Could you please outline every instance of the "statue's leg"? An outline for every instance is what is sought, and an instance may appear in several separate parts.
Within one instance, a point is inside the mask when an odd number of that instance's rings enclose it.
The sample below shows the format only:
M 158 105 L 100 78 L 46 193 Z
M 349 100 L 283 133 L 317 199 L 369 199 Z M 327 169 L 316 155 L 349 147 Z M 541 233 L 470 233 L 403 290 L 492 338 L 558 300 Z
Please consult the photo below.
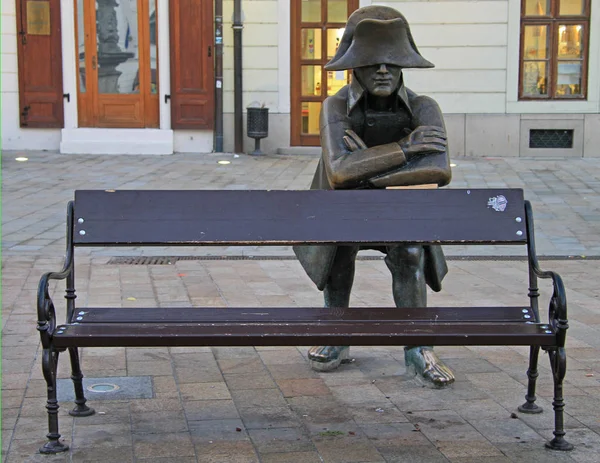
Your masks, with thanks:
M 424 271 L 425 258 L 423 246 L 390 246 L 387 250 L 387 255 L 385 261 L 392 274 L 393 286 L 393 294 L 396 307 L 427 307 L 427 292 Z M 448 386 L 453 383 L 455 379 L 452 372 L 435 354 L 432 346 L 405 346 L 405 360 L 408 372 L 416 375 L 431 387 L 440 388 Z
M 359 246 L 339 246 L 332 266 L 332 270 L 328 281 L 324 289 L 324 297 L 325 307 L 330 308 L 348 308 L 355 271 L 355 259 L 359 249 Z M 349 346 L 315 346 L 308 350 L 308 357 L 311 368 L 318 371 L 331 371 L 337 369 L 341 363 L 349 358 Z

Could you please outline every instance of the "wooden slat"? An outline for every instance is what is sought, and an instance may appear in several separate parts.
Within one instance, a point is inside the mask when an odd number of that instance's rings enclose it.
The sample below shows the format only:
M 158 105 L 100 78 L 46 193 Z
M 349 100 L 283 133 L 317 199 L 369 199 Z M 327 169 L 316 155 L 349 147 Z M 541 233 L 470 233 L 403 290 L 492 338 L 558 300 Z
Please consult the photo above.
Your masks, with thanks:
M 526 243 L 523 191 L 519 189 L 475 190 L 443 189 L 439 190 L 247 191 L 130 191 L 75 191 L 75 245 L 288 245 L 293 244 L 360 243 L 383 244 L 399 242 L 455 244 L 471 243 L 506 244 Z M 503 195 L 507 200 L 506 209 L 498 212 L 488 205 L 489 198 Z
M 187 307 L 185 308 L 86 308 L 77 311 L 77 322 L 82 324 L 95 323 L 111 324 L 136 323 L 158 323 L 169 324 L 218 322 L 265 323 L 283 322 L 296 323 L 323 321 L 369 322 L 382 321 L 411 322 L 415 323 L 446 322 L 476 323 L 480 322 L 523 323 L 527 314 L 533 320 L 533 313 L 529 307 L 458 307 L 392 308 L 349 308 L 345 309 L 311 308 L 214 308 Z
M 439 323 L 421 324 L 382 322 L 368 323 L 317 322 L 313 323 L 269 323 L 255 324 L 233 323 L 139 324 L 86 324 L 62 326 L 54 337 L 54 347 L 107 347 L 192 346 L 263 346 L 324 345 L 539 345 L 544 346 L 555 345 L 556 335 L 546 333 L 538 324 L 513 324 L 499 323 L 487 324 Z

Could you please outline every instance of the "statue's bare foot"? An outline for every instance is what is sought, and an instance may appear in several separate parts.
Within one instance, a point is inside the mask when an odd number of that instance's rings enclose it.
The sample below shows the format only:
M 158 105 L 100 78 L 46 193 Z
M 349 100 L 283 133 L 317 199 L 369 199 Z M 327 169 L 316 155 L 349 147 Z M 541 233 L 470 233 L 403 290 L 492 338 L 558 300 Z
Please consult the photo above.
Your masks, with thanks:
M 337 369 L 341 363 L 343 363 L 349 359 L 349 346 L 314 346 L 308 350 L 308 358 L 310 366 L 313 370 L 326 372 L 327 371 L 331 371 Z
M 432 347 L 420 347 L 405 348 L 405 360 L 409 374 L 414 374 L 427 385 L 434 388 L 442 388 L 450 386 L 455 380 L 454 374 L 437 356 L 434 352 Z

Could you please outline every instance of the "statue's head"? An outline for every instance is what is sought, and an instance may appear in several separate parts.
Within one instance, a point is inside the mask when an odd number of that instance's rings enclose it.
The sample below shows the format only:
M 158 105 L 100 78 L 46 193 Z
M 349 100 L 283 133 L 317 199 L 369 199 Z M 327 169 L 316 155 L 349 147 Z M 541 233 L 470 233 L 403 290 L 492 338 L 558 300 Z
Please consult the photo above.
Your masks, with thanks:
M 415 44 L 407 21 L 403 15 L 393 8 L 382 6 L 368 6 L 357 10 L 349 17 L 346 27 L 336 54 L 324 67 L 328 71 L 352 69 L 360 82 L 369 92 L 379 96 L 388 96 L 399 84 L 403 68 L 431 68 L 435 66 L 421 56 Z

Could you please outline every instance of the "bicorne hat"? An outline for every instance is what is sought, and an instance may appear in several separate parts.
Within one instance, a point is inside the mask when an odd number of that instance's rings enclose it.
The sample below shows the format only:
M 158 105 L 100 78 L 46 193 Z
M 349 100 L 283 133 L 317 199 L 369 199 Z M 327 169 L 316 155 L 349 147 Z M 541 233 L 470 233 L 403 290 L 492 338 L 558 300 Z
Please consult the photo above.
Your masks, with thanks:
M 380 64 L 386 64 L 398 66 L 404 68 L 433 68 L 433 64 L 421 56 L 415 44 L 407 21 L 403 15 L 393 8 L 382 6 L 368 6 L 357 10 L 349 17 L 346 27 L 335 56 L 325 65 L 325 69 L 329 71 L 350 69 Z

